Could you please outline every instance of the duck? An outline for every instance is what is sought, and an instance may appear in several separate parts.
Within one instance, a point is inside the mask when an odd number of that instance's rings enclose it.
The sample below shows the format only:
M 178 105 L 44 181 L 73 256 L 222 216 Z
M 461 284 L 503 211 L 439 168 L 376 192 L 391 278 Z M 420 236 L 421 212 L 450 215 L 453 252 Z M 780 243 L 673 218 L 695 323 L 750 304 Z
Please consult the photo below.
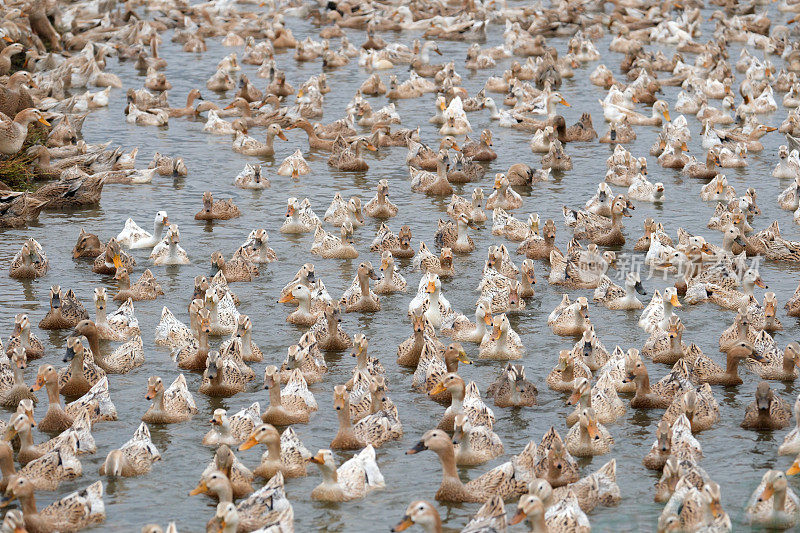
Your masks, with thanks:
M 74 327 L 78 321 L 83 319 L 88 318 L 88 313 L 81 302 L 77 298 L 70 288 L 64 295 L 61 290 L 60 286 L 55 285 L 50 288 L 50 309 L 44 318 L 40 321 L 39 326 L 42 329 L 49 330 L 68 329 Z
M 188 495 L 207 494 L 219 500 L 217 515 L 221 514 L 222 520 L 217 520 L 216 516 L 207 523 L 207 531 L 215 529 L 225 531 L 220 525 L 227 527 L 226 521 L 230 523 L 234 530 L 253 531 L 271 524 L 280 527 L 287 527 L 287 515 L 292 516 L 291 505 L 285 495 L 283 474 L 279 473 L 272 478 L 260 489 L 250 494 L 237 505 L 233 504 L 233 489 L 231 481 L 223 471 L 211 469 Z M 219 514 L 220 506 L 224 512 Z
M 286 479 L 307 476 L 306 463 L 312 456 L 302 443 L 292 427 L 287 427 L 281 435 L 273 425 L 263 423 L 256 426 L 247 438 L 239 447 L 239 451 L 245 451 L 259 444 L 264 444 L 267 450 L 262 456 L 260 465 L 252 472 L 257 476 L 267 479 L 272 479 L 279 471 Z
M 366 137 L 360 137 L 350 144 L 345 141 L 345 146 L 341 147 L 338 144 L 334 144 L 332 153 L 328 160 L 328 165 L 339 170 L 360 172 L 367 171 L 369 167 L 368 163 L 362 158 L 361 151 L 363 147 L 370 151 L 377 151 L 377 149 Z
M 188 255 L 184 249 L 179 245 L 180 239 L 179 227 L 175 224 L 171 224 L 168 228 L 167 234 L 164 239 L 155 246 L 150 254 L 149 259 L 156 265 L 185 265 L 190 263 Z
M 593 408 L 589 407 L 582 410 L 579 415 L 579 421 L 569 431 L 565 440 L 565 446 L 568 452 L 576 457 L 587 457 L 605 454 L 609 452 L 614 443 L 614 439 L 605 427 L 597 421 L 597 416 Z
M 162 239 L 162 234 L 165 227 L 169 227 L 169 219 L 166 211 L 159 211 L 155 216 L 153 233 L 151 234 L 140 228 L 132 218 L 128 218 L 123 229 L 116 237 L 118 243 L 130 249 L 135 249 L 154 248 Z
M 47 412 L 44 418 L 38 422 L 38 426 L 40 430 L 48 433 L 56 433 L 64 431 L 70 428 L 74 422 L 74 418 L 66 413 L 62 407 L 59 392 L 59 380 L 57 370 L 51 365 L 41 365 L 37 372 L 37 378 L 35 384 L 31 387 L 30 391 L 37 391 L 46 386 L 49 403 Z
M 381 275 L 379 280 L 375 287 L 376 294 L 389 294 L 397 292 L 405 292 L 407 289 L 407 283 L 405 279 L 399 272 L 394 261 L 394 257 L 390 251 L 386 250 L 381 255 L 381 268 L 380 266 Z
M 489 334 L 485 326 L 492 326 L 493 319 L 490 311 L 491 303 L 482 299 L 476 303 L 475 320 L 474 324 L 465 316 L 461 314 L 456 314 L 452 315 L 452 323 L 443 324 L 442 329 L 442 333 L 450 336 L 456 341 L 463 341 L 476 343 L 480 344 L 484 338 Z
M 557 249 L 555 243 L 556 230 L 554 221 L 551 219 L 547 219 L 541 231 L 541 235 L 534 232 L 529 234 L 525 240 L 519 245 L 516 251 L 517 254 L 523 254 L 529 259 L 549 259 L 552 251 Z
M 493 329 L 491 334 L 487 337 L 483 338 L 480 344 L 479 357 L 483 359 L 497 359 L 504 360 L 521 358 L 524 353 L 524 347 L 517 333 L 510 329 L 510 324 L 505 313 L 493 317 L 492 322 Z
M 415 250 L 411 247 L 412 233 L 410 227 L 406 225 L 402 226 L 398 234 L 396 236 L 383 221 L 382 222 L 370 246 L 370 250 L 376 252 L 381 252 L 390 251 L 395 258 L 412 258 L 415 254 Z
M 248 190 L 262 190 L 271 187 L 271 182 L 267 177 L 262 175 L 262 169 L 261 165 L 245 164 L 244 169 L 234 178 L 234 185 L 240 188 Z
M 502 208 L 506 210 L 511 210 L 520 208 L 523 202 L 521 196 L 511 188 L 507 177 L 502 172 L 495 175 L 494 188 L 492 193 L 486 201 L 486 209 Z
M 282 176 L 292 176 L 293 179 L 297 179 L 301 176 L 310 174 L 311 169 L 307 162 L 303 156 L 301 150 L 297 149 L 293 154 L 285 158 L 275 173 Z
M 416 445 L 405 453 L 414 454 L 427 450 L 434 451 L 439 457 L 443 472 L 442 482 L 435 496 L 437 501 L 461 502 L 484 502 L 492 496 L 509 497 L 515 494 L 519 490 L 513 478 L 513 468 L 510 462 L 503 464 L 475 479 L 465 484 L 459 478 L 456 468 L 454 447 L 451 440 L 444 431 L 437 429 L 427 431 Z
M 413 261 L 413 265 L 415 269 L 421 270 L 426 273 L 435 274 L 441 277 L 450 277 L 454 275 L 454 266 L 452 261 L 453 253 L 451 247 L 442 247 L 439 257 L 435 256 L 427 247 L 423 241 L 420 241 L 419 250 Z
M 797 367 L 800 360 L 800 344 L 793 341 L 788 344 L 781 354 L 779 350 L 769 350 L 769 355 L 782 355 L 782 357 L 764 357 L 764 361 L 760 363 L 750 363 L 750 359 L 746 360 L 745 364 L 757 373 L 762 379 L 769 380 L 792 381 L 796 379 L 798 374 Z M 759 334 L 757 343 L 769 334 L 762 330 Z M 763 339 L 764 344 L 771 344 L 775 342 L 770 339 Z
M 12 119 L 4 114 L 0 118 L 0 152 L 4 155 L 14 155 L 20 151 L 28 134 L 29 123 L 38 122 L 49 127 L 50 123 L 45 119 L 42 112 L 35 108 L 27 108 L 16 113 Z
M 358 252 L 353 245 L 353 224 L 346 220 L 341 226 L 340 237 L 335 236 L 335 235 L 324 230 L 321 225 L 317 225 L 314 236 L 314 241 L 311 247 L 311 253 L 318 255 L 324 258 L 349 259 L 354 259 L 358 257 Z
M 372 491 L 385 488 L 385 481 L 375 461 L 375 450 L 371 445 L 367 445 L 359 453 L 337 468 L 331 451 L 327 449 L 318 450 L 320 451 L 308 460 L 317 464 L 324 480 L 311 491 L 311 498 L 318 501 L 337 502 L 344 502 L 362 498 Z
M 80 337 L 68 337 L 66 350 L 63 361 L 70 364 L 59 371 L 59 386 L 61 394 L 68 396 L 81 396 L 85 394 L 105 376 L 105 372 L 94 363 L 93 359 L 86 360 L 87 351 L 91 357 L 91 352 L 83 343 Z
M 675 364 L 680 359 L 688 355 L 689 349 L 682 340 L 682 334 L 685 328 L 677 315 L 673 315 L 669 321 L 668 331 L 664 331 L 660 329 L 655 330 L 648 339 L 642 349 L 641 354 L 652 359 L 657 363 Z
M 636 386 L 635 394 L 631 401 L 631 407 L 639 409 L 665 408 L 669 407 L 672 402 L 672 398 L 666 397 L 650 388 L 649 376 L 646 368 L 644 364 L 638 356 L 638 351 L 636 351 L 635 356 L 631 357 L 630 351 L 628 357 L 626 357 L 626 376 L 623 380 L 623 383 L 633 382 Z
M 465 157 L 469 157 L 475 161 L 492 161 L 497 158 L 497 154 L 493 149 L 493 143 L 492 132 L 488 129 L 483 129 L 480 135 L 478 141 L 472 141 L 466 140 L 460 149 Z
M 84 258 L 84 257 L 93 259 L 102 254 L 104 250 L 104 246 L 98 237 L 94 234 L 86 232 L 83 228 L 81 228 L 77 241 L 73 249 L 72 255 L 73 259 Z
M 472 426 L 466 415 L 458 414 L 454 421 L 453 443 L 455 444 L 455 459 L 457 465 L 472 466 L 482 464 L 503 454 L 504 449 L 500 438 L 489 428 L 485 426 Z
M 82 466 L 77 456 L 77 435 L 73 432 L 68 434 L 66 439 L 57 447 L 47 452 L 39 458 L 29 462 L 18 471 L 14 468 L 13 451 L 10 444 L 4 441 L 0 442 L 0 470 L 2 468 L 4 492 L 13 478 L 24 477 L 31 482 L 35 490 L 50 491 L 56 490 L 62 481 L 72 480 L 81 475 L 82 471 Z
M 305 197 L 300 203 L 295 197 L 290 197 L 287 201 L 286 219 L 280 229 L 281 233 L 295 234 L 313 232 L 321 225 L 321 221 L 313 211 L 310 206 L 309 200 Z
M 798 512 L 800 512 L 800 499 L 790 487 L 785 474 L 779 470 L 768 470 L 763 476 L 761 482 L 749 499 L 745 511 L 750 524 L 769 528 L 788 529 L 795 527 L 798 521 Z
M 564 294 L 561 302 L 548 317 L 547 324 L 556 335 L 568 336 L 581 335 L 590 325 L 588 313 L 588 300 L 584 297 L 578 297 L 574 303 L 570 301 L 568 294 Z
M 158 376 L 152 376 L 148 378 L 148 389 L 145 399 L 154 401 L 142 417 L 142 421 L 151 424 L 169 424 L 182 422 L 191 419 L 193 415 L 197 413 L 197 407 L 187 385 L 186 380 L 183 374 L 179 374 L 170 386 L 165 390 L 162 379 Z
M 265 370 L 265 387 L 269 393 L 269 404 L 261 416 L 262 422 L 278 426 L 285 426 L 297 423 L 308 423 L 311 411 L 318 409 L 312 394 L 308 391 L 307 385 L 299 369 L 292 370 L 293 374 L 282 392 L 280 388 L 280 374 L 278 368 L 274 365 L 269 365 Z
M 791 411 L 786 403 L 778 396 L 773 392 L 767 381 L 761 381 L 758 385 L 756 391 L 756 400 L 747 406 L 744 419 L 740 426 L 745 429 L 766 430 L 782 429 L 788 426 L 791 418 Z
M 461 213 L 455 223 L 439 219 L 438 224 L 438 228 L 434 238 L 437 245 L 443 249 L 447 248 L 457 253 L 463 254 L 471 252 L 476 248 L 474 242 L 467 232 L 467 228 L 472 227 L 472 223 L 465 213 Z
M 341 309 L 338 302 L 326 302 L 323 311 L 323 315 L 319 317 L 311 330 L 316 340 L 316 343 L 319 348 L 326 351 L 342 351 L 352 346 L 352 339 L 341 327 Z
M 150 430 L 145 423 L 141 422 L 133 436 L 119 448 L 110 451 L 99 470 L 100 476 L 117 477 L 130 477 L 143 475 L 149 472 L 155 462 L 161 460 L 161 454 L 151 440 Z
M 795 426 L 784 438 L 783 442 L 778 449 L 778 455 L 796 455 L 800 453 L 800 398 L 796 399 L 793 407 L 793 411 L 795 419 Z M 792 470 L 795 469 L 793 464 Z M 797 472 L 793 472 L 792 475 Z
M 624 288 L 617 286 L 608 276 L 603 275 L 593 295 L 593 301 L 599 302 L 609 309 L 616 310 L 628 310 L 641 309 L 645 306 L 636 297 L 635 292 L 645 296 L 647 293 L 643 287 L 638 272 L 632 271 L 625 274 L 625 283 Z
M 27 365 L 27 359 L 24 348 L 20 346 L 13 347 L 10 363 L 12 374 L 10 381 L 7 378 L 7 374 L 3 374 L 3 381 L 2 386 L 3 390 L 0 394 L 0 404 L 7 407 L 16 407 L 23 399 L 27 399 L 34 403 L 38 402 L 36 396 L 32 393 L 32 389 L 25 384 L 23 372 Z
M 740 361 L 750 356 L 758 361 L 761 357 L 755 350 L 754 346 L 746 340 L 737 341 L 725 347 L 727 364 L 725 369 L 722 368 L 705 355 L 698 356 L 692 363 L 692 372 L 695 380 L 700 383 L 708 383 L 714 385 L 721 385 L 730 386 L 742 384 L 742 380 L 738 373 L 738 368 Z
M 71 493 L 56 501 L 39 511 L 34 496 L 34 485 L 27 477 L 19 476 L 10 484 L 0 505 L 6 506 L 14 499 L 19 500 L 23 511 L 23 519 L 26 531 L 77 531 L 98 523 L 102 523 L 106 518 L 103 500 L 103 485 L 101 481 L 97 481 L 81 490 Z
M 677 290 L 673 287 L 668 287 L 664 289 L 663 297 L 660 292 L 656 290 L 649 304 L 643 311 L 638 323 L 641 328 L 650 334 L 659 329 L 665 331 L 669 328 L 670 317 L 674 315 L 674 308 L 680 308 L 682 305 L 678 299 Z
M 628 189 L 628 197 L 633 200 L 644 201 L 654 203 L 660 203 L 664 201 L 664 185 L 660 182 L 653 183 L 648 180 L 642 174 L 638 174 L 634 179 Z
M 362 214 L 362 207 L 360 198 L 356 196 L 351 197 L 349 201 L 345 202 L 341 195 L 337 192 L 325 214 L 323 220 L 334 226 L 342 226 L 345 221 L 349 221 L 354 228 L 359 227 L 364 225 L 364 220 Z
M 203 209 L 194 215 L 194 220 L 201 220 L 209 221 L 218 220 L 227 220 L 239 217 L 241 214 L 238 207 L 234 204 L 232 199 L 214 201 L 213 194 L 209 191 L 205 191 L 202 198 L 203 204 Z
M 6 355 L 11 356 L 14 349 L 18 346 L 22 347 L 25 351 L 26 357 L 30 360 L 40 358 L 44 355 L 44 345 L 36 336 L 31 333 L 30 321 L 26 313 L 15 314 L 14 328 L 6 349 Z
M 34 238 L 28 238 L 12 260 L 9 270 L 9 276 L 13 279 L 35 279 L 43 276 L 49 271 L 49 262 L 46 255 L 43 250 L 42 246 Z
M 238 445 L 247 439 L 252 433 L 255 427 L 260 424 L 260 406 L 258 402 L 254 402 L 251 406 L 242 409 L 236 413 L 229 417 L 225 409 L 215 409 L 209 422 L 213 425 L 203 438 L 202 444 L 208 446 L 216 447 L 224 444 L 228 446 Z
M 409 167 L 411 178 L 411 184 L 412 190 L 427 194 L 444 196 L 453 194 L 453 189 L 448 180 L 447 171 L 447 162 L 448 158 L 446 150 L 440 150 L 436 159 L 436 172 L 434 173 L 413 167 Z
M 112 300 L 124 302 L 130 299 L 134 301 L 149 300 L 153 300 L 165 293 L 149 269 L 146 269 L 141 275 L 135 284 L 131 284 L 129 270 L 115 256 L 115 263 L 117 271 L 113 278 L 119 283 L 119 290 Z
M 376 312 L 380 310 L 380 301 L 377 295 L 369 288 L 369 279 L 377 280 L 381 279 L 375 271 L 370 261 L 367 261 L 359 264 L 355 278 L 348 289 L 343 294 L 339 301 L 340 305 L 344 307 L 345 312 Z
M 279 124 L 272 123 L 267 127 L 266 140 L 262 143 L 253 138 L 246 135 L 247 132 L 236 131 L 232 147 L 235 152 L 251 156 L 257 156 L 263 158 L 274 156 L 275 152 L 273 143 L 275 137 L 285 141 L 288 140 L 286 136 L 283 132 Z
M 217 350 L 213 350 L 208 353 L 206 360 L 206 367 L 203 374 L 202 382 L 198 392 L 214 397 L 229 397 L 244 390 L 248 379 L 240 370 L 236 362 L 229 357 L 223 357 Z M 236 338 L 234 342 L 241 343 L 241 339 Z
M 507 363 L 506 367 L 501 372 L 496 381 L 487 388 L 487 396 L 493 396 L 496 407 L 512 407 L 531 406 L 536 405 L 537 399 L 538 391 L 534 384 L 529 381 L 525 378 L 525 373 L 524 366 Z
M 389 200 L 389 187 L 387 179 L 381 179 L 378 183 L 375 197 L 374 197 L 364 205 L 364 213 L 371 217 L 381 219 L 387 219 L 396 216 L 398 212 L 398 207 Z
M 462 378 L 453 371 L 444 375 L 436 386 L 428 392 L 428 396 L 433 397 L 446 391 L 450 393 L 451 399 L 451 404 L 446 410 L 437 428 L 447 431 L 452 431 L 455 416 L 459 414 L 466 414 L 473 424 L 480 425 L 492 426 L 495 418 L 493 412 L 483 403 L 473 381 L 468 387 Z

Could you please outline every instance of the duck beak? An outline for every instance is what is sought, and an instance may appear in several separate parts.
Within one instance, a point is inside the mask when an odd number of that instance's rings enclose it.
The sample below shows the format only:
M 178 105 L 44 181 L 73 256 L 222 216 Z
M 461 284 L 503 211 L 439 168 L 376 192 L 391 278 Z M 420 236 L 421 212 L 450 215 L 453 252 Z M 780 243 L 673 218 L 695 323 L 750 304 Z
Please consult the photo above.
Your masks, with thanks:
M 311 456 L 313 457 L 308 458 L 308 461 L 317 464 L 324 464 L 324 460 L 321 454 L 317 454 L 316 456 Z
M 561 104 L 567 107 L 571 107 L 571 105 L 562 97 L 559 102 Z
M 472 364 L 472 362 L 468 357 L 465 351 L 463 349 L 458 351 L 458 361 L 465 364 Z
M 5 35 L 1 38 L 7 42 L 12 43 L 14 42 L 13 39 L 12 39 L 6 35 Z M 792 20 L 793 21 L 788 21 L 790 22 L 794 21 Z
M 663 112 L 663 116 L 664 118 L 667 122 L 671 122 L 671 118 L 670 114 L 668 110 L 666 110 Z
M 427 446 L 423 443 L 425 442 L 421 440 L 412 448 L 407 451 L 406 450 L 406 455 L 411 455 L 427 450 Z
M 493 319 L 491 314 L 485 314 L 484 316 L 484 320 L 485 324 L 491 326 L 493 323 Z
M 377 151 L 377 149 L 373 144 L 369 143 L 366 146 L 367 149 L 371 151 Z
M 599 436 L 599 431 L 597 426 L 597 422 L 593 420 L 592 420 L 588 423 L 587 427 L 587 431 L 591 439 L 599 439 L 600 435 Z
M 32 391 L 37 391 L 41 389 L 44 386 L 45 382 L 43 376 L 37 376 L 37 379 L 35 383 L 31 388 Z
M 431 294 L 435 292 L 436 291 L 435 282 L 433 281 L 429 281 L 426 288 L 426 293 Z
M 641 281 L 637 281 L 634 287 L 637 292 L 641 295 L 647 295 L 646 291 L 643 287 Z
M 491 340 L 496 340 L 500 338 L 501 332 L 499 325 L 495 325 L 491 336 Z
M 787 476 L 788 475 L 795 475 L 799 473 L 800 473 L 800 461 L 796 460 L 792 463 L 791 467 L 786 471 Z
M 223 110 L 225 110 L 232 109 L 234 106 L 234 104 L 232 103 L 223 108 Z
M 676 294 L 673 294 L 670 300 L 670 303 L 675 307 L 682 307 L 682 305 L 679 301 Z
M 445 392 L 447 389 L 443 382 L 440 381 L 435 387 L 428 392 L 428 395 L 431 396 Z
M 278 138 L 279 138 L 284 141 L 289 141 L 283 132 L 284 131 L 281 131 L 277 134 Z
M 519 523 L 526 519 L 526 516 L 523 510 L 519 509 L 518 510 L 510 520 L 509 523 L 510 525 L 514 525 Z
M 767 288 L 761 277 L 758 277 L 755 282 L 755 285 L 761 288 Z
M 581 395 L 579 390 L 575 390 L 568 399 L 567 402 L 568 405 L 575 405 L 579 400 Z
M 768 500 L 773 496 L 774 492 L 774 488 L 772 483 L 768 483 L 761 494 L 758 499 L 760 502 L 764 502 Z
M 296 298 L 290 293 L 289 293 L 279 299 L 277 303 L 287 303 L 291 302 L 296 301 Z
M 405 530 L 412 526 L 413 522 L 409 516 L 404 515 L 403 519 L 395 526 L 390 530 L 393 532 L 400 532 Z
M 148 387 L 148 391 L 145 397 L 147 401 L 148 400 L 151 400 L 155 398 L 156 394 L 155 388 L 151 387 Z
M 206 483 L 203 479 L 189 494 L 191 496 L 192 496 L 207 492 L 208 488 Z

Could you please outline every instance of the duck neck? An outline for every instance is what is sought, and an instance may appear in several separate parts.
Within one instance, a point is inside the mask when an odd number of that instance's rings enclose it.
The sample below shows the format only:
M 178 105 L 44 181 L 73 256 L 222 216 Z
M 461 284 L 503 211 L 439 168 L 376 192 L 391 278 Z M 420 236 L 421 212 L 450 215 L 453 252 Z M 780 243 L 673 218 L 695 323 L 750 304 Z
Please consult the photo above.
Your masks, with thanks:
M 726 367 L 725 374 L 729 377 L 739 379 L 738 368 L 740 360 L 739 358 L 728 354 L 726 363 Z
M 30 494 L 18 496 L 22 508 L 23 514 L 25 518 L 29 519 L 34 516 L 38 516 L 38 511 L 36 505 L 35 496 L 32 491 Z
M 100 359 L 101 354 L 100 350 L 99 341 L 99 336 L 96 330 L 85 335 L 89 342 L 90 348 L 92 351 L 95 359 Z
M 20 452 L 24 450 L 30 451 L 35 449 L 32 434 L 30 427 L 24 429 L 18 433 L 20 440 Z
M 160 390 L 155 396 L 153 402 L 153 406 L 152 406 L 155 411 L 161 412 L 165 412 L 164 395 L 164 390 Z
M 268 131 L 266 135 L 265 143 L 264 144 L 266 149 L 273 150 L 273 146 L 275 134 L 271 131 Z
M 11 476 L 16 475 L 16 470 L 14 464 L 13 458 L 13 454 L 11 449 L 10 443 L 6 449 L 7 453 L 0 454 L 0 472 L 2 475 L 3 479 L 9 480 Z
M 454 483 L 459 486 L 464 486 L 458 475 L 456 467 L 455 454 L 453 446 L 448 446 L 443 449 L 437 451 L 443 471 L 443 478 L 442 485 Z
M 649 375 L 646 372 L 637 376 L 635 380 L 636 388 L 635 397 L 640 398 L 644 398 L 652 393 L 650 385 Z
M 505 348 L 508 343 L 508 332 L 507 328 L 500 328 L 500 334 L 497 340 L 496 339 L 496 344 L 498 348 Z
M 59 385 L 57 380 L 46 380 L 46 388 L 49 404 L 51 406 L 61 407 L 60 397 L 59 392 Z
M 563 382 L 572 382 L 575 378 L 574 372 L 575 368 L 574 363 L 570 360 L 566 365 L 564 369 L 561 373 L 561 378 Z
M 241 355 L 248 357 L 252 355 L 251 332 L 248 328 L 244 333 L 241 338 Z
M 776 512 L 784 512 L 785 508 L 787 495 L 787 491 L 785 487 L 783 488 L 775 488 L 773 496 L 773 510 Z
M 268 390 L 269 406 L 273 408 L 277 408 L 282 407 L 282 402 L 279 384 L 275 381 L 272 386 Z
M 82 350 L 80 354 L 75 352 L 74 356 L 70 362 L 70 371 L 73 378 L 79 377 L 83 376 L 83 368 L 84 364 L 85 352 Z
M 786 356 L 786 352 L 784 352 L 783 363 L 783 370 L 785 373 L 792 374 L 795 372 L 795 362 L 793 358 Z
M 107 317 L 105 305 L 101 307 L 96 306 L 96 315 L 95 324 L 98 325 L 107 323 Z
M 465 246 L 469 245 L 467 229 L 467 225 L 460 221 L 457 221 L 457 237 L 456 244 Z
M 230 480 L 226 480 L 226 482 L 215 488 L 215 492 L 217 495 L 220 503 L 227 503 L 233 501 L 233 495 L 232 486 Z
M 451 391 L 451 404 L 449 409 L 453 415 L 459 414 L 464 412 L 463 404 L 464 396 L 464 390 L 461 386 L 455 390 Z
M 204 329 L 200 329 L 198 339 L 198 352 L 202 353 L 206 353 L 209 351 L 208 336 L 208 332 Z
M 369 282 L 369 278 L 366 273 L 362 272 L 358 272 L 358 281 L 360 288 L 362 298 L 367 298 L 370 294 Z
M 161 240 L 164 227 L 163 222 L 159 220 L 154 222 L 154 228 L 152 241 L 157 243 Z
M 281 445 L 279 439 L 272 439 L 265 443 L 267 450 L 267 457 L 271 460 L 276 461 L 280 461 L 281 455 Z
M 535 515 L 527 515 L 527 519 L 531 527 L 530 533 L 549 533 L 550 530 L 547 525 L 545 520 L 545 516 L 543 512 Z
M 355 438 L 355 436 L 350 418 L 350 407 L 349 400 L 344 401 L 344 407 L 337 412 L 337 417 L 339 425 L 337 437 Z

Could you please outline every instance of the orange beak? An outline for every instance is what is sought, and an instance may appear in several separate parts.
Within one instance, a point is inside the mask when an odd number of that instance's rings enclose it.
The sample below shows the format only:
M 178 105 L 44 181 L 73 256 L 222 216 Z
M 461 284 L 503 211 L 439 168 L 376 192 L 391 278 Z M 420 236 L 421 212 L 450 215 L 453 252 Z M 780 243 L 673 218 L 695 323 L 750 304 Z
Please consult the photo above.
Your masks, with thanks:
M 40 117 L 37 121 L 44 125 L 49 127 L 51 125 L 47 120 L 42 117 Z
M 796 459 L 792 464 L 791 466 L 786 472 L 787 475 L 795 475 L 799 473 L 800 473 L 800 463 Z
M 440 381 L 428 394 L 431 396 L 445 392 L 447 390 L 445 385 L 443 381 Z
M 570 107 L 572 106 L 562 97 L 559 103 L 565 106 Z
M 595 420 L 591 420 L 588 424 L 587 427 L 587 431 L 591 439 L 596 439 L 599 435 L 599 431 L 597 426 L 597 422 Z
M 366 148 L 371 151 L 377 151 L 377 148 L 372 144 L 370 143 L 366 145 Z
M 32 387 L 32 391 L 37 391 L 41 389 L 45 384 L 45 380 L 43 376 L 37 376 L 37 379 L 35 383 Z
M 250 436 L 247 441 L 246 441 L 239 446 L 239 451 L 244 451 L 249 449 L 257 445 L 258 443 L 254 436 Z
M 205 481 L 201 481 L 188 495 L 192 496 L 207 492 L 208 488 L 206 483 Z
M 282 297 L 277 301 L 280 303 L 287 303 L 291 302 L 296 301 L 296 299 L 290 292 Z
M 429 281 L 427 285 L 426 290 L 425 292 L 431 294 L 435 292 L 436 291 L 435 282 L 433 281 Z
M 518 509 L 514 516 L 510 519 L 509 523 L 510 525 L 514 525 L 519 523 L 526 519 L 526 516 L 523 510 Z
M 281 131 L 277 134 L 278 138 L 279 138 L 284 141 L 289 141 L 283 132 L 284 131 Z
M 491 337 L 491 340 L 498 340 L 501 334 L 501 330 L 499 324 L 495 324 L 493 330 Z
M 755 284 L 757 286 L 761 288 L 766 288 L 766 286 L 761 278 L 760 277 L 756 279 Z
M 493 323 L 493 319 L 491 314 L 485 314 L 484 316 L 484 320 L 485 324 L 491 326 Z
M 404 531 L 413 525 L 413 522 L 410 517 L 404 516 L 401 522 L 392 528 L 392 531 L 397 532 Z
M 156 394 L 156 390 L 152 387 L 148 387 L 148 391 L 146 395 L 146 400 L 151 400 L 155 398 Z

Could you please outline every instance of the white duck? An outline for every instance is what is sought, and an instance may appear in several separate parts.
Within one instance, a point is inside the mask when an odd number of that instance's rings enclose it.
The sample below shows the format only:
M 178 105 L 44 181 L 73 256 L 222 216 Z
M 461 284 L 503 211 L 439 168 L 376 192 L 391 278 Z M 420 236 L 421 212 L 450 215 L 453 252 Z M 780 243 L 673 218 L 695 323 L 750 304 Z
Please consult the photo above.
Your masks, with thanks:
M 127 219 L 123 230 L 118 234 L 117 239 L 120 245 L 133 249 L 152 248 L 162 241 L 162 234 L 164 227 L 169 225 L 168 216 L 166 211 L 160 211 L 155 215 L 154 224 L 154 230 L 152 234 L 139 227 L 131 217 Z

